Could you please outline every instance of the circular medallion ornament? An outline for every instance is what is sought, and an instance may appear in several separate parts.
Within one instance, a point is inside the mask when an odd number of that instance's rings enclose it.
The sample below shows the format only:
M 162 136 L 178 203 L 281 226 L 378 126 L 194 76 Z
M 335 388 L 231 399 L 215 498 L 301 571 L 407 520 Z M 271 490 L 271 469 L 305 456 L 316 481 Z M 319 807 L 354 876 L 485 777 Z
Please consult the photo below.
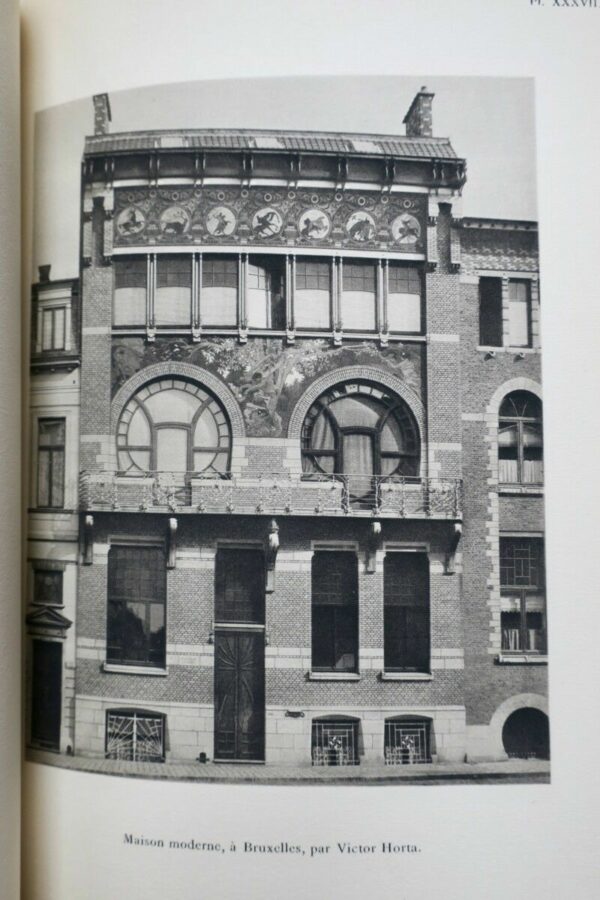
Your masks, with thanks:
M 266 207 L 257 211 L 254 215 L 252 221 L 252 230 L 255 237 L 264 238 L 269 238 L 279 234 L 283 226 L 283 221 L 281 216 L 278 211 L 271 207 Z
M 123 210 L 118 216 L 116 222 L 116 226 L 119 234 L 125 237 L 138 234 L 145 228 L 146 223 L 146 219 L 142 211 L 138 207 L 130 206 Z
M 164 235 L 180 235 L 184 234 L 189 230 L 190 224 L 190 217 L 187 211 L 180 206 L 170 206 L 161 213 L 160 220 L 160 229 Z
M 404 246 L 408 246 L 416 244 L 419 239 L 421 232 L 421 227 L 417 219 L 412 214 L 404 213 L 394 219 L 391 226 L 392 234 L 394 241 Z
M 312 208 L 304 211 L 299 218 L 298 224 L 299 236 L 305 238 L 312 240 L 321 240 L 327 237 L 331 229 L 331 223 L 327 214 L 321 210 L 316 208 Z
M 362 243 L 373 240 L 376 233 L 376 227 L 374 219 L 369 213 L 362 211 L 355 211 L 348 219 L 346 223 L 346 231 L 349 237 L 353 240 Z
M 206 218 L 206 227 L 208 231 L 212 236 L 219 237 L 229 236 L 235 231 L 236 225 L 236 218 L 234 214 L 228 207 L 222 206 L 217 206 L 210 210 Z

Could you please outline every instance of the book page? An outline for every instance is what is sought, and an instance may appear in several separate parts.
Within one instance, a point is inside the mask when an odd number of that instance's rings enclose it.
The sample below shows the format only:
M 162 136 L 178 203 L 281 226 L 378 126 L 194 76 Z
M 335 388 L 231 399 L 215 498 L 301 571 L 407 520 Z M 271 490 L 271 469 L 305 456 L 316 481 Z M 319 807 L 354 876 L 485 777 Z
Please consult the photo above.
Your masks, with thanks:
M 260 18 L 240 4 L 205 5 L 117 4 L 25 4 L 27 221 L 31 316 L 30 509 L 24 609 L 27 649 L 24 814 L 24 897 L 49 900 L 123 892 L 146 897 L 359 895 L 425 897 L 442 888 L 447 896 L 562 897 L 575 883 L 581 896 L 593 896 L 591 772 L 597 728 L 592 706 L 595 610 L 586 544 L 591 519 L 593 418 L 589 416 L 596 309 L 586 229 L 598 176 L 574 143 L 579 128 L 590 148 L 598 145 L 598 116 L 581 86 L 596 77 L 597 8 L 515 1 L 495 8 L 377 3 L 366 21 L 360 6 L 260 4 Z
M 18 893 L 20 853 L 20 811 L 21 659 L 20 578 L 20 398 L 21 394 L 20 377 L 20 175 L 18 3 L 6 1 L 0 10 L 0 175 L 0 359 L 2 378 L 0 409 L 0 477 L 3 511 L 0 527 L 0 705 L 0 806 L 2 813 L 0 824 L 0 867 L 5 896 L 16 897 Z

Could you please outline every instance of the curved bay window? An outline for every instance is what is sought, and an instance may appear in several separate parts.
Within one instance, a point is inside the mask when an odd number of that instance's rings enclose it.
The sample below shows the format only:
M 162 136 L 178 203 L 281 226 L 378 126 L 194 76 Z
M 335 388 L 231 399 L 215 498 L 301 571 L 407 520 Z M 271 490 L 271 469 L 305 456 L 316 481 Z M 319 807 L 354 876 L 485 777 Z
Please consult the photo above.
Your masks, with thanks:
M 364 496 L 373 490 L 374 479 L 382 478 L 419 477 L 420 444 L 417 424 L 409 408 L 401 398 L 370 382 L 359 381 L 335 386 L 320 397 L 309 410 L 302 428 L 302 451 L 303 471 L 306 476 L 346 476 L 349 482 L 351 495 Z
M 122 413 L 117 432 L 118 469 L 125 474 L 143 474 L 148 471 L 203 474 L 221 476 L 228 472 L 231 440 L 229 424 L 225 412 L 215 398 L 199 385 L 175 378 L 165 378 L 144 386 L 129 400 Z
M 543 478 L 542 403 L 536 396 L 526 391 L 517 391 L 507 395 L 501 405 L 499 415 L 499 482 L 505 484 L 542 484 Z

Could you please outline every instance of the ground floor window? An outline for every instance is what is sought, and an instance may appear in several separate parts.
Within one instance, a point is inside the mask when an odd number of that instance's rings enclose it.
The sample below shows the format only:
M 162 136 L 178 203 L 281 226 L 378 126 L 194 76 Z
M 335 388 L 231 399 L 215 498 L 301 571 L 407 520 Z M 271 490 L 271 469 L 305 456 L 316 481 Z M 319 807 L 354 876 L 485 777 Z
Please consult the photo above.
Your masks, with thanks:
M 502 734 L 503 746 L 508 756 L 512 758 L 539 759 L 549 759 L 550 754 L 549 741 L 549 728 L 548 717 L 540 710 L 533 708 L 521 708 L 512 713 L 507 719 L 504 725 Z
M 163 714 L 131 709 L 107 710 L 106 717 L 106 759 L 152 762 L 164 762 L 165 756 L 165 718 Z
M 384 755 L 386 765 L 399 765 L 425 763 L 431 762 L 431 720 L 424 718 L 412 718 L 399 717 L 385 720 L 385 742 Z
M 312 765 L 317 766 L 346 766 L 359 764 L 358 745 L 358 729 L 359 723 L 357 719 L 338 717 L 312 720 Z

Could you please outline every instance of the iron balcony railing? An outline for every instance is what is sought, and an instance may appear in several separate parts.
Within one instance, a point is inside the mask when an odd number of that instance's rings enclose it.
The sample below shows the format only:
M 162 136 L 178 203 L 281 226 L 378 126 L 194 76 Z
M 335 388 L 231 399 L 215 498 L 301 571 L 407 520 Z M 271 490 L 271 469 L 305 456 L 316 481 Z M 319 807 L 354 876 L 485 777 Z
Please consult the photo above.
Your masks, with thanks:
M 412 478 L 396 476 L 352 475 L 296 475 L 289 473 L 274 473 L 261 477 L 237 476 L 221 477 L 190 473 L 150 472 L 137 476 L 105 471 L 83 471 L 80 477 L 80 504 L 82 511 L 142 511 L 220 514 L 280 514 L 346 516 L 378 515 L 387 517 L 455 520 L 462 518 L 462 481 L 454 478 Z

